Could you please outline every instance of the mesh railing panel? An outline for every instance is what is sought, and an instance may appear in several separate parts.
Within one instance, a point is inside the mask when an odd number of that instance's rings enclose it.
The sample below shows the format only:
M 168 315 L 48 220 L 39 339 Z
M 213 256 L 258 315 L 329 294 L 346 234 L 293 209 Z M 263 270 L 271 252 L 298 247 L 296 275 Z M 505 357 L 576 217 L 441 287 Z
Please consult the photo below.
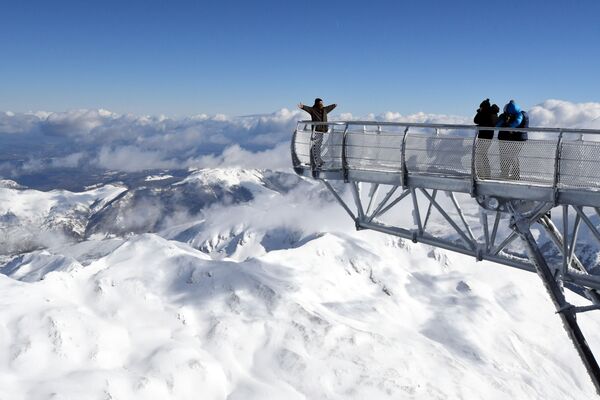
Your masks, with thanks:
M 299 162 L 303 165 L 310 166 L 310 160 L 311 132 L 303 130 L 297 130 L 294 143 L 294 150 Z
M 299 160 L 302 165 L 311 166 L 311 157 L 313 165 L 318 165 L 322 169 L 326 169 L 333 170 L 342 168 L 342 157 L 341 159 L 343 133 L 337 130 L 332 129 L 328 132 L 324 133 L 308 130 L 297 130 L 296 137 L 294 145 L 294 149 Z
M 471 151 L 473 140 L 472 138 L 464 138 L 435 136 L 413 135 L 409 134 L 406 140 L 406 168 L 409 173 L 419 173 L 453 175 L 470 175 L 471 171 Z
M 476 143 L 474 166 L 477 179 L 539 185 L 552 187 L 555 178 L 557 138 L 547 139 L 532 139 L 525 141 L 502 141 L 495 139 L 478 139 Z M 405 143 L 405 164 L 408 173 L 462 177 L 471 176 L 473 137 L 455 136 L 455 131 L 449 134 L 437 135 L 413 133 L 411 128 Z M 380 128 L 364 129 L 350 125 L 346 133 L 346 161 L 349 169 L 402 173 L 404 127 L 389 127 L 389 131 Z M 600 189 L 600 141 L 564 140 L 561 145 L 558 167 L 558 188 Z M 341 170 L 344 132 L 347 125 L 332 125 L 326 133 L 312 132 L 309 124 L 298 125 L 293 145 L 298 162 L 304 166 L 318 165 L 322 170 Z
M 478 139 L 476 147 L 475 167 L 477 178 L 481 180 L 496 180 L 527 183 L 552 187 L 554 180 L 556 141 L 545 140 L 512 141 L 500 140 Z
M 559 176 L 558 185 L 562 188 L 592 188 L 596 189 L 600 188 L 600 143 L 587 141 L 575 141 L 571 142 L 562 142 L 559 168 Z
M 400 172 L 402 168 L 402 144 L 403 134 L 382 132 L 366 132 L 348 131 L 346 142 L 346 158 L 348 167 L 354 169 L 367 170 L 396 171 Z

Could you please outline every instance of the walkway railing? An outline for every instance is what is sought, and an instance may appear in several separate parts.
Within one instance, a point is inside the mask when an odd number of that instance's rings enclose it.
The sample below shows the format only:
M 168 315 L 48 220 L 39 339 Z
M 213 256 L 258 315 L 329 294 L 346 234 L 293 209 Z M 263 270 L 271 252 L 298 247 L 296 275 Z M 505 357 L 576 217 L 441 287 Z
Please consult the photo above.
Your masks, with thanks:
M 394 123 L 359 121 L 317 123 L 309 121 L 299 121 L 292 143 L 292 158 L 296 171 L 301 174 L 310 172 L 316 177 L 351 179 L 390 184 L 398 184 L 404 187 L 422 187 L 488 195 L 501 194 L 509 198 L 552 201 L 558 204 L 600 205 L 600 130 L 556 128 L 509 129 L 528 133 L 528 141 L 497 141 L 499 128 L 495 129 L 494 139 L 477 139 L 477 131 L 491 129 L 469 125 L 432 124 L 422 123 Z M 317 132 L 314 128 L 319 125 L 328 127 L 326 133 Z

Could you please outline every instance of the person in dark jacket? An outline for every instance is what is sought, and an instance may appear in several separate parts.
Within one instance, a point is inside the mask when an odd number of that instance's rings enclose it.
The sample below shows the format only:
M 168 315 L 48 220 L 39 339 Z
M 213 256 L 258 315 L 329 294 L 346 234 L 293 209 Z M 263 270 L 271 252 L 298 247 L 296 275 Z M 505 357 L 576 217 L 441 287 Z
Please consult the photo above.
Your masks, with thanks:
M 489 99 L 485 99 L 480 105 L 474 118 L 474 123 L 479 126 L 488 127 L 495 127 L 498 121 L 498 117 L 499 107 L 495 104 L 491 105 Z M 478 130 L 478 138 L 485 139 L 493 139 L 494 130 Z
M 321 156 L 321 149 L 323 138 L 323 134 L 328 131 L 328 125 L 313 125 L 314 130 L 310 152 L 311 161 L 313 162 L 313 167 L 319 169 L 323 163 Z M 297 107 L 303 110 L 310 114 L 312 121 L 323 122 L 327 122 L 327 114 L 333 110 L 338 104 L 332 104 L 325 107 L 322 99 L 316 98 L 312 107 L 304 105 L 300 102 Z
M 519 154 L 523 145 L 521 142 L 527 141 L 528 137 L 527 132 L 508 130 L 501 130 L 498 135 L 500 150 L 500 161 L 501 177 L 504 179 L 509 179 L 520 180 L 520 175 Z M 528 116 L 514 100 L 510 100 L 505 106 L 503 112 L 499 117 L 496 126 L 502 128 L 528 128 L 529 122 Z
M 492 130 L 478 130 L 477 139 L 487 139 L 485 140 L 478 140 L 476 146 L 476 165 L 477 177 L 481 179 L 489 179 L 491 175 L 490 166 L 488 155 L 488 151 L 493 139 L 494 131 Z M 497 123 L 499 108 L 496 104 L 491 105 L 489 99 L 485 99 L 480 105 L 474 118 L 474 123 L 483 127 L 495 127 Z
M 310 114 L 312 121 L 323 122 L 327 122 L 327 114 L 336 108 L 337 104 L 332 104 L 325 107 L 322 99 L 316 98 L 312 107 L 304 105 L 300 102 L 297 107 L 303 110 Z M 320 132 L 327 132 L 327 125 L 315 125 L 315 131 Z

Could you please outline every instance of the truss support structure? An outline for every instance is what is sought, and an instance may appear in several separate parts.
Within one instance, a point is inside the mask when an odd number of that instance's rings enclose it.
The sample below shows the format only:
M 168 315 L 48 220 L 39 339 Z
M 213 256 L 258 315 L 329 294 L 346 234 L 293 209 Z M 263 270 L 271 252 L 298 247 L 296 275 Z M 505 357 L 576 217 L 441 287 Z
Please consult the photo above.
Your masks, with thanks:
M 581 221 L 600 239 L 600 233 L 581 207 L 570 211 L 576 217 L 571 231 L 565 218 L 562 234 L 548 216 L 553 203 L 530 203 L 524 212 L 522 202 L 515 202 L 508 205 L 507 212 L 491 212 L 482 208 L 477 218 L 467 218 L 454 193 L 448 193 L 449 204 L 447 208 L 437 200 L 436 192 L 425 189 L 406 188 L 398 193 L 398 186 L 392 186 L 379 203 L 373 194 L 379 189 L 360 192 L 359 182 L 350 182 L 351 202 L 341 193 L 345 185 L 336 189 L 331 183 L 323 180 L 325 185 L 354 221 L 356 228 L 373 230 L 447 250 L 475 257 L 479 261 L 484 260 L 536 273 L 542 281 L 553 303 L 567 333 L 600 396 L 600 367 L 578 324 L 576 314 L 600 309 L 600 276 L 593 275 L 575 253 L 575 249 Z M 402 203 L 404 214 L 407 206 L 411 210 L 413 225 L 408 227 L 385 224 L 380 221 L 407 197 L 411 199 Z M 547 236 L 561 256 L 560 261 L 548 256 L 539 246 L 531 231 L 532 224 L 538 226 Z M 577 307 L 567 301 L 564 292 L 565 287 L 589 300 L 593 304 Z M 447 230 L 426 229 L 432 223 L 435 211 L 440 222 L 452 228 L 452 235 L 447 236 Z M 520 253 L 511 248 L 517 242 L 526 248 L 526 253 Z M 495 217 L 491 233 L 488 224 L 488 213 Z M 498 245 L 494 243 L 499 234 L 505 236 Z M 423 221 L 421 214 L 422 208 L 428 210 Z M 563 216 L 569 215 L 569 207 L 565 206 Z M 356 212 L 352 211 L 352 202 Z

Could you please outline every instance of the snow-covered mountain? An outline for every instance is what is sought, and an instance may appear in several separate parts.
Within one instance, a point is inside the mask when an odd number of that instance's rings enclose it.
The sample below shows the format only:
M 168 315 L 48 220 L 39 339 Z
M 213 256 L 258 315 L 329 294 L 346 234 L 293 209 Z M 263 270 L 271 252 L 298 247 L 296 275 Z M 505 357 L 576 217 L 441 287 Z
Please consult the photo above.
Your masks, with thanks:
M 57 190 L 42 192 L 7 183 L 0 189 L 0 220 L 3 262 L 0 268 L 0 399 L 349 399 L 502 399 L 511 398 L 579 399 L 594 398 L 593 388 L 536 275 L 514 270 L 369 231 L 356 232 L 352 222 L 319 183 L 280 171 L 222 168 L 173 173 L 165 171 L 120 184 L 101 185 L 79 193 Z M 593 349 L 600 345 L 600 321 L 592 312 L 579 317 Z

